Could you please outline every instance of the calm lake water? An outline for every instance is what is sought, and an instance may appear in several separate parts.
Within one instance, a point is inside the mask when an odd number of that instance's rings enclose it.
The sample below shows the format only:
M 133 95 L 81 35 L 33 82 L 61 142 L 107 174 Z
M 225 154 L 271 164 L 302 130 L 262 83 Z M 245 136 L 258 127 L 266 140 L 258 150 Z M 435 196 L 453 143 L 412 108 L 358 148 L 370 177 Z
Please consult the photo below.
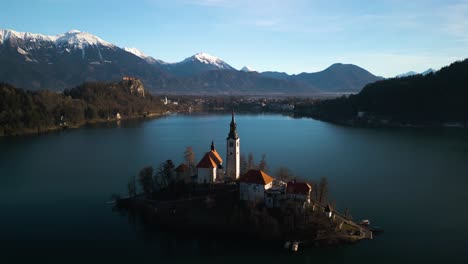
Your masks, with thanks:
M 146 232 L 141 225 L 130 222 L 127 216 L 114 212 L 108 202 L 112 193 L 125 194 L 127 181 L 144 166 L 151 165 L 155 167 L 168 158 L 181 163 L 185 146 L 193 146 L 198 160 L 209 148 L 213 139 L 217 149 L 224 156 L 225 142 L 229 129 L 230 115 L 208 115 L 196 114 L 191 116 L 182 115 L 147 121 L 127 121 L 120 124 L 104 124 L 40 136 L 0 138 L 0 263 L 174 263 L 233 263 L 237 262 L 292 263 L 312 263 L 316 262 L 349 263 L 468 263 L 468 132 L 464 130 L 420 129 L 367 129 L 343 127 L 308 119 L 296 119 L 279 115 L 238 115 L 237 121 L 242 153 L 253 152 L 257 160 L 265 153 L 272 171 L 280 165 L 287 166 L 303 178 L 316 179 L 326 176 L 329 180 L 331 194 L 340 210 L 349 207 L 355 219 L 371 219 L 372 223 L 384 227 L 385 233 L 373 240 L 335 248 L 300 248 L 299 254 L 290 254 L 282 250 L 282 245 L 250 241 L 213 240 L 206 238 L 187 238 L 160 231 Z

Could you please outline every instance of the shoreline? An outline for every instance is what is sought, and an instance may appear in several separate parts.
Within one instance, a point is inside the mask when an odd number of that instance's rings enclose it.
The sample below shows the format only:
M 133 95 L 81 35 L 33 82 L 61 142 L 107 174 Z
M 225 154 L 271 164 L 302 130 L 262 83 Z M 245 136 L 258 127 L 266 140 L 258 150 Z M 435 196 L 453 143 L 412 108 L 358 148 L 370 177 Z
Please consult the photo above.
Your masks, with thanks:
M 337 125 L 349 127 L 362 128 L 404 128 L 427 129 L 455 129 L 459 130 L 468 129 L 468 123 L 463 125 L 463 122 L 452 122 L 438 123 L 434 122 L 429 124 L 414 122 L 401 123 L 397 122 L 388 122 L 384 120 L 355 119 L 347 119 L 343 120 L 322 118 L 317 117 L 317 116 L 295 113 L 295 117 L 303 117 L 310 118 L 315 120 Z
M 284 207 L 276 208 L 267 208 L 238 200 L 239 194 L 237 185 L 233 185 L 233 190 L 220 192 L 210 188 L 210 193 L 199 196 L 190 195 L 185 199 L 180 197 L 176 199 L 162 200 L 148 197 L 142 194 L 132 197 L 116 198 L 114 206 L 117 210 L 125 212 L 137 219 L 145 226 L 149 228 L 161 228 L 172 233 L 177 233 L 188 236 L 200 234 L 214 238 L 222 238 L 227 236 L 231 238 L 250 239 L 275 243 L 280 247 L 287 241 L 296 241 L 305 246 L 336 246 L 355 243 L 362 240 L 373 239 L 372 232 L 366 227 L 360 225 L 333 210 L 333 217 L 324 214 L 325 207 L 313 202 L 313 206 L 301 209 L 293 202 Z
M 88 125 L 106 123 L 116 122 L 129 120 L 146 119 L 155 119 L 161 117 L 170 115 L 174 113 L 179 113 L 183 111 L 173 112 L 168 111 L 161 113 L 150 113 L 146 115 L 129 116 L 123 117 L 120 119 L 115 118 L 109 119 L 96 119 L 88 120 L 75 124 L 63 126 L 58 126 L 60 125 L 46 127 L 44 128 L 26 129 L 19 131 L 14 132 L 16 133 L 8 134 L 2 133 L 0 136 L 5 138 L 8 137 L 27 136 L 29 135 L 38 136 L 70 129 L 77 129 Z

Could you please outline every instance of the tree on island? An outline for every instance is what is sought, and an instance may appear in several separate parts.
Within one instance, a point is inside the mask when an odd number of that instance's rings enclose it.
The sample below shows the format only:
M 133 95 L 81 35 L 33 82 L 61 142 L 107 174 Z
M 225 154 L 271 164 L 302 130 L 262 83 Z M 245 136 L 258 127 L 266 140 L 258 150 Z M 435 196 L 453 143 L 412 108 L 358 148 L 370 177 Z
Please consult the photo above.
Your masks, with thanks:
M 144 194 L 148 196 L 151 195 L 155 188 L 153 187 L 155 186 L 153 178 L 153 167 L 149 166 L 144 168 L 139 172 L 139 182 L 143 191 Z
M 240 157 L 240 175 L 244 175 L 247 171 L 248 170 L 248 166 L 247 161 L 244 154 L 241 154 Z
M 293 179 L 294 177 L 294 176 L 290 169 L 286 167 L 282 166 L 278 168 L 275 173 L 276 178 L 280 180 L 280 181 L 287 182 Z
M 256 169 L 256 166 L 254 161 L 254 157 L 252 152 L 251 151 L 248 155 L 247 166 L 247 171 L 252 169 Z
M 130 181 L 129 181 L 127 185 L 128 191 L 128 193 L 129 197 L 133 197 L 136 196 L 137 191 L 136 190 L 136 176 L 133 176 Z
M 157 171 L 154 176 L 154 185 L 156 190 L 160 190 L 165 188 L 169 186 L 171 184 L 175 182 L 175 176 L 174 167 L 175 167 L 172 161 L 173 160 L 168 160 L 165 162 L 161 163 L 157 169 Z
M 317 195 L 317 199 L 319 204 L 324 204 L 327 202 L 328 194 L 328 181 L 326 177 L 322 177 L 318 185 L 318 188 L 316 189 Z
M 262 154 L 262 158 L 258 166 L 259 169 L 266 172 L 269 172 L 269 168 L 266 161 L 266 154 Z
M 184 151 L 184 156 L 185 164 L 188 166 L 189 170 L 189 174 L 190 176 L 194 174 L 196 169 L 195 166 L 195 154 L 192 147 L 191 146 L 187 146 L 185 152 Z

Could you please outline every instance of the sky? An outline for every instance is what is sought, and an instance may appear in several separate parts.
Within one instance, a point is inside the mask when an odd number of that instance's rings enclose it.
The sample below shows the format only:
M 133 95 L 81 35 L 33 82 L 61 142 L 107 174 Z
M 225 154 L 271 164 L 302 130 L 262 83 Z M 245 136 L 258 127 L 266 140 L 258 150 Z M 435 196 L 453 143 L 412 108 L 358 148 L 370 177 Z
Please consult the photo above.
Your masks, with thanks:
M 96 1 L 92 0 L 14 0 L 1 3 L 0 28 L 51 35 L 56 35 L 75 29 L 93 34 L 120 47 L 135 47 L 149 55 L 168 62 L 176 62 L 199 52 L 204 52 L 218 57 L 238 69 L 247 65 L 258 71 L 280 71 L 289 73 L 314 72 L 322 70 L 334 63 L 351 63 L 362 67 L 379 76 L 390 77 L 410 71 L 421 72 L 429 68 L 438 69 L 455 61 L 468 57 L 468 0 L 345 0 L 290 0 L 286 1 L 274 0 L 135 0 L 131 1 L 109 0 Z

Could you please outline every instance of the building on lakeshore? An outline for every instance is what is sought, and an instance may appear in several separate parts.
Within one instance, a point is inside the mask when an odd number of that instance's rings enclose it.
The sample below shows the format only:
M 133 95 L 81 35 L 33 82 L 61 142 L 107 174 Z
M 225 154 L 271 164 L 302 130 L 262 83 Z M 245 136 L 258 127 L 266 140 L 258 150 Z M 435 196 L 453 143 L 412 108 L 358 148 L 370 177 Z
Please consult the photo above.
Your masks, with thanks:
M 221 178 L 222 174 L 222 163 L 223 161 L 219 154 L 216 150 L 213 141 L 211 144 L 211 150 L 205 154 L 198 164 L 197 167 L 197 183 L 214 183 L 219 178 Z
M 265 203 L 265 191 L 272 188 L 273 184 L 274 178 L 270 176 L 262 170 L 250 170 L 239 179 L 239 184 L 240 200 L 248 201 L 256 203 Z
M 308 203 L 310 203 L 310 198 L 312 189 L 311 185 L 305 182 L 298 182 L 294 180 L 287 183 L 286 192 L 286 194 L 290 200 L 291 199 L 302 201 Z

